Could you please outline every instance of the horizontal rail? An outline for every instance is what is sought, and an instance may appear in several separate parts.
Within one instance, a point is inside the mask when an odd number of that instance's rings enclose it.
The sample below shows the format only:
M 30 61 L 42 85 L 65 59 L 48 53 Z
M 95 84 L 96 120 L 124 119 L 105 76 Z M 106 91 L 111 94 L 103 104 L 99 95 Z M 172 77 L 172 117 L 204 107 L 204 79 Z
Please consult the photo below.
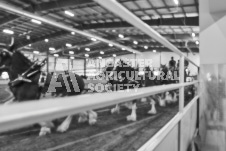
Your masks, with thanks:
M 110 43 L 120 48 L 124 48 L 129 51 L 131 52 L 135 52 L 136 53 L 141 54 L 141 52 L 133 49 L 129 47 L 119 44 L 109 40 L 103 38 L 96 35 L 91 34 L 87 32 L 73 28 L 61 23 L 54 21 L 51 19 L 42 17 L 37 15 L 13 6 L 7 4 L 3 2 L 0 2 L 0 8 L 4 9 L 17 14 L 18 15 L 25 16 L 32 19 L 35 19 L 50 25 L 63 29 L 67 31 L 74 32 L 78 34 L 82 35 L 86 37 L 94 38 L 98 40 L 106 43 Z
M 197 96 L 193 98 L 191 102 L 184 108 L 182 112 L 179 112 L 162 128 L 147 142 L 137 151 L 153 151 L 161 142 L 168 134 L 179 122 L 183 117 L 190 109 L 196 102 L 197 100 L 200 96 L 198 94 Z
M 147 24 L 142 21 L 141 19 L 136 16 L 131 12 L 115 0 L 94 0 L 98 3 L 109 10 L 116 14 L 120 17 L 125 20 L 129 23 L 135 27 L 136 27 L 154 39 L 160 43 L 174 52 L 181 56 L 184 56 L 186 60 L 187 60 L 197 67 L 199 67 L 198 65 L 186 56 L 175 46 L 157 32 Z
M 135 89 L 131 89 L 127 92 L 119 92 L 121 91 L 107 93 L 95 94 L 90 94 L 68 97 L 64 98 L 46 99 L 39 101 L 31 101 L 12 104 L 7 106 L 5 105 L 0 106 L 0 116 L 1 114 L 0 123 L 0 132 L 22 127 L 32 124 L 57 118 L 69 115 L 78 113 L 83 111 L 100 108 L 115 104 L 133 100 L 171 90 L 177 89 L 181 87 L 192 85 L 198 83 L 198 81 L 194 81 L 189 83 L 176 84 L 164 85 L 160 86 L 150 87 Z

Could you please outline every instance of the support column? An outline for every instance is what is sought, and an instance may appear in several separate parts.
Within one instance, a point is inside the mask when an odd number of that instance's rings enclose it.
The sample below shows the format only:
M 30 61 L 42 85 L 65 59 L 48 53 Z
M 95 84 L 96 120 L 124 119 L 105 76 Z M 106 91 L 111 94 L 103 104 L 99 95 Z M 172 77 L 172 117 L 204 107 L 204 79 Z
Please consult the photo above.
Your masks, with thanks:
M 84 59 L 84 76 L 86 76 L 86 59 Z
M 46 72 L 49 73 L 49 50 L 47 50 L 47 57 L 46 68 Z

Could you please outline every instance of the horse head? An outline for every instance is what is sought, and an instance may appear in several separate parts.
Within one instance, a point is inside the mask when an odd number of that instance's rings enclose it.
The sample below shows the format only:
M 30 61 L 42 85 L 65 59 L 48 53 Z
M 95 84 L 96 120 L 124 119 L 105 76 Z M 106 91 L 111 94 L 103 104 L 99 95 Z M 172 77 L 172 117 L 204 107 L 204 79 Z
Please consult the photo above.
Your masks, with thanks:
M 9 70 L 10 64 L 11 66 L 13 51 L 14 46 L 13 42 L 14 44 L 14 39 L 12 38 L 11 44 L 4 44 L 0 43 L 0 47 L 1 45 L 0 50 L 0 76 L 1 74 L 1 73 L 5 71 L 8 72 Z

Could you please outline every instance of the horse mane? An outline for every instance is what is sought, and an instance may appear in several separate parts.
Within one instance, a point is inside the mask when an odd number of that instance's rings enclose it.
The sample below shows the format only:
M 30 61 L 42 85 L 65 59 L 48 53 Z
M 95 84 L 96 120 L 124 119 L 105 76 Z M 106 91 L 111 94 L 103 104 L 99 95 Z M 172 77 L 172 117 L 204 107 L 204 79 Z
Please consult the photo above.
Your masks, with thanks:
M 13 53 L 11 65 L 12 75 L 13 73 L 12 78 L 16 78 L 18 75 L 19 74 L 20 74 L 24 72 L 29 68 L 32 66 L 33 62 L 29 60 L 29 59 L 25 57 L 23 53 L 19 51 L 16 51 Z

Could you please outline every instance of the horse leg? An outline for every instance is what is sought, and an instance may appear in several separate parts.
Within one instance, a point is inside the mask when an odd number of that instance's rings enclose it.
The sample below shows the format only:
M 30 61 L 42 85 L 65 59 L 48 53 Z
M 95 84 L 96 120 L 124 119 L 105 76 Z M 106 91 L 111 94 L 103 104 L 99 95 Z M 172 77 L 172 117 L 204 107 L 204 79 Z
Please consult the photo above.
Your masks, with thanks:
M 4 105 L 8 105 L 14 103 L 15 99 L 14 97 L 4 103 Z
M 44 136 L 51 133 L 51 128 L 55 126 L 54 125 L 51 121 L 45 121 L 47 122 L 42 122 L 38 124 L 42 127 L 41 128 L 39 134 L 39 136 Z
M 166 106 L 166 102 L 165 99 L 162 98 L 162 96 L 158 96 L 158 98 L 159 106 L 164 107 Z
M 133 102 L 133 104 L 131 108 L 132 111 L 130 116 L 129 114 L 127 117 L 127 121 L 136 121 L 137 119 L 136 108 L 137 110 L 136 102 Z
M 58 132 L 66 132 L 68 129 L 72 120 L 72 115 L 71 115 L 67 116 L 67 117 L 61 124 L 57 129 Z
M 156 104 L 154 100 L 153 99 L 149 97 L 151 106 L 151 110 L 148 111 L 148 114 L 156 114 L 157 113 L 155 105 Z
M 112 114 L 117 112 L 119 115 L 120 111 L 120 108 L 118 104 L 116 104 L 115 108 L 112 108 L 111 111 Z
M 87 121 L 88 121 L 88 113 L 86 112 L 83 112 L 79 113 L 78 123 L 83 123 Z
M 97 113 L 91 110 L 89 111 L 87 111 L 89 119 L 88 123 L 89 121 L 89 125 L 94 125 L 97 121 L 97 117 L 98 117 Z

